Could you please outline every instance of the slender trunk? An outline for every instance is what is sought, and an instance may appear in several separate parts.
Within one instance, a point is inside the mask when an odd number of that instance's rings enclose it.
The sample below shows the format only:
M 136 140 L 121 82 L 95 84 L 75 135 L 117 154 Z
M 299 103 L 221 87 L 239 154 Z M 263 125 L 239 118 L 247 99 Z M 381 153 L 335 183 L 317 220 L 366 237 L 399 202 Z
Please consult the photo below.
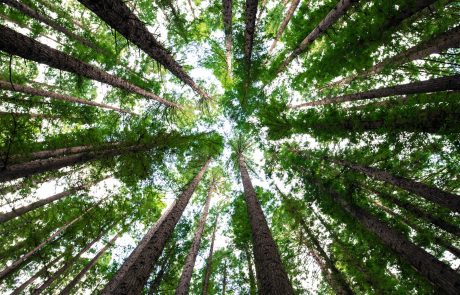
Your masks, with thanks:
M 121 233 L 118 233 L 98 252 L 82 270 L 78 273 L 76 277 L 73 278 L 59 294 L 62 295 L 66 295 L 71 293 L 71 291 L 79 282 L 86 274 L 97 262 L 100 257 L 112 246 L 114 245 L 116 241 L 121 235 Z
M 66 95 L 48 91 L 28 86 L 24 85 L 16 84 L 1 80 L 0 81 L 0 89 L 14 91 L 36 96 L 47 97 L 63 101 L 85 105 L 88 105 L 102 108 L 109 109 L 122 113 L 126 113 L 136 115 L 134 112 L 115 107 L 110 105 L 96 102 Z
M 205 226 L 209 210 L 211 198 L 215 188 L 215 184 L 214 179 L 209 187 L 208 193 L 205 205 L 203 209 L 202 215 L 199 221 L 191 247 L 187 256 L 185 262 L 178 286 L 175 293 L 177 295 L 187 295 L 189 292 L 190 283 L 197 255 L 200 247 L 201 239 Z
M 261 5 L 258 15 L 257 14 L 256 24 L 259 23 L 261 16 L 266 7 L 267 1 L 268 0 L 262 0 L 261 3 Z
M 168 268 L 172 258 L 171 259 L 172 254 L 174 251 L 174 247 L 172 247 L 169 252 L 171 252 L 165 258 L 162 264 L 160 269 L 151 284 L 150 283 L 148 294 L 151 295 L 155 295 L 157 292 L 160 286 L 162 280 Z
M 67 223 L 56 231 L 56 232 L 49 237 L 38 245 L 33 249 L 15 261 L 9 266 L 4 269 L 0 272 L 0 280 L 3 280 L 17 270 L 21 266 L 31 257 L 35 254 L 45 246 L 52 241 L 64 231 L 75 223 L 80 220 L 89 212 L 97 206 L 95 205 L 84 211 L 81 215 Z
M 202 295 L 207 295 L 208 293 L 209 286 L 209 282 L 212 270 L 212 263 L 214 247 L 215 238 L 217 227 L 219 216 L 219 214 L 217 214 L 212 235 L 209 253 L 206 262 L 206 266 L 204 279 L 202 289 Z
M 420 81 L 404 84 L 376 89 L 358 93 L 329 98 L 324 98 L 326 99 L 311 102 L 303 103 L 296 105 L 290 106 L 291 109 L 296 109 L 304 107 L 308 107 L 317 106 L 362 100 L 380 98 L 399 95 L 405 95 L 423 93 L 427 93 L 454 90 L 460 90 L 460 74 L 446 77 L 436 78 L 424 81 Z
M 222 285 L 222 295 L 225 295 L 226 294 L 227 278 L 227 271 L 226 262 L 224 265 L 224 271 Z
M 188 2 L 188 4 L 190 8 L 193 18 L 196 18 L 196 15 L 192 4 L 191 0 L 187 0 Z
M 420 59 L 435 53 L 440 53 L 450 48 L 455 48 L 460 46 L 460 26 L 458 26 L 429 40 L 421 43 L 382 61 L 376 64 L 370 69 L 354 74 L 335 82 L 330 83 L 323 88 L 329 88 L 341 86 L 348 84 L 358 78 L 366 78 L 379 73 L 388 66 L 396 66 Z
M 166 100 L 131 83 L 116 76 L 114 76 L 92 65 L 85 63 L 70 56 L 32 39 L 4 26 L 0 25 L 0 49 L 5 52 L 11 54 L 40 63 L 65 71 L 69 72 L 113 86 L 129 92 L 135 93 L 148 98 L 159 102 L 168 107 L 181 108 L 181 106 Z
M 154 266 L 161 254 L 165 246 L 188 203 L 193 193 L 205 172 L 211 160 L 209 158 L 202 167 L 198 174 L 192 180 L 187 187 L 169 207 L 152 228 L 150 229 L 136 248 L 125 261 L 116 274 L 105 287 L 101 294 L 112 295 L 139 294 L 146 283 Z
M 249 294 L 251 295 L 255 295 L 257 294 L 257 290 L 256 286 L 255 277 L 253 269 L 253 264 L 251 259 L 251 255 L 248 247 L 245 250 L 245 256 L 247 260 L 248 271 L 249 279 L 249 287 L 250 285 L 249 291 L 250 289 Z
M 85 26 L 72 17 L 68 15 L 68 13 L 63 12 L 63 10 L 58 7 L 53 3 L 48 2 L 50 1 L 44 0 L 39 0 L 37 1 L 49 10 L 57 14 L 59 17 L 67 19 L 70 22 L 75 26 L 85 31 L 87 31 L 87 27 L 86 29 Z
M 449 209 L 455 212 L 460 212 L 460 196 L 427 185 L 407 178 L 394 175 L 386 171 L 375 168 L 349 162 L 345 160 L 335 159 L 331 159 L 332 162 L 351 169 L 355 171 L 360 172 L 374 179 L 393 185 L 409 192 L 417 195 L 427 200 Z
M 247 208 L 251 227 L 253 247 L 257 278 L 259 283 L 259 292 L 262 294 L 281 294 L 285 295 L 294 294 L 293 290 L 283 265 L 276 245 L 269 228 L 260 204 L 258 200 L 254 189 L 252 185 L 243 155 L 241 153 L 238 158 L 241 177 L 243 184 Z
M 232 12 L 232 0 L 222 0 L 223 10 L 223 18 L 225 38 L 226 57 L 227 71 L 229 77 L 231 78 L 233 77 L 232 68 Z
M 285 16 L 275 36 L 275 38 L 270 47 L 267 55 L 271 55 L 272 52 L 276 46 L 277 42 L 279 41 L 294 13 L 297 8 L 299 3 L 300 3 L 300 0 L 292 0 L 291 4 L 287 11 Z
M 90 41 L 84 38 L 79 36 L 58 23 L 47 16 L 41 14 L 23 3 L 19 2 L 15 0 L 0 0 L 5 4 L 18 10 L 24 14 L 39 21 L 40 22 L 44 23 L 52 28 L 57 31 L 62 33 L 68 37 L 77 41 L 83 45 L 95 50 L 100 53 L 104 53 L 102 49 L 101 49 L 96 45 Z
M 245 37 L 244 54 L 245 61 L 248 68 L 249 68 L 251 64 L 251 59 L 255 30 L 255 26 L 258 4 L 258 0 L 246 0 L 245 13 L 245 32 L 244 39 Z
M 368 212 L 348 202 L 337 192 L 329 188 L 327 191 L 335 202 L 353 217 L 365 228 L 379 237 L 382 243 L 390 248 L 402 258 L 408 262 L 416 270 L 436 286 L 447 294 L 455 295 L 460 293 L 460 275 L 444 263 L 410 241 L 404 236 Z
M 308 36 L 304 39 L 301 42 L 285 60 L 281 64 L 277 71 L 278 74 L 284 71 L 292 61 L 306 50 L 308 46 L 312 43 L 326 31 L 330 27 L 337 22 L 339 18 L 343 16 L 347 11 L 350 8 L 358 1 L 354 0 L 340 0 L 338 3 L 318 25 L 314 30 L 310 32 Z
M 128 40 L 136 45 L 148 55 L 162 65 L 201 96 L 205 100 L 210 100 L 211 98 L 205 91 L 201 89 L 174 59 L 167 49 L 162 46 L 148 30 L 147 28 L 127 6 L 120 0 L 103 0 L 97 1 L 83 0 L 78 1 L 91 10 L 110 26 L 116 30 Z

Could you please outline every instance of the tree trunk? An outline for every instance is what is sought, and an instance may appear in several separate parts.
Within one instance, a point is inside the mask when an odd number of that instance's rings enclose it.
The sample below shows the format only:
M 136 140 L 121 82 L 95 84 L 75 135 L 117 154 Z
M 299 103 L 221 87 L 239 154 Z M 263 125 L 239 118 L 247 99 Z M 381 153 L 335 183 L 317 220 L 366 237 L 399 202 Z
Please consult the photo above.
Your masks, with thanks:
M 252 185 L 243 155 L 239 154 L 238 159 L 241 177 L 243 184 L 247 208 L 251 227 L 253 247 L 257 278 L 259 283 L 259 290 L 260 294 L 287 295 L 294 294 L 293 290 L 283 266 L 277 247 L 271 233 L 259 202 L 257 199 L 255 191 Z
M 174 59 L 171 55 L 155 38 L 148 30 L 146 26 L 134 15 L 122 0 L 102 0 L 98 1 L 84 0 L 78 0 L 97 15 L 111 27 L 115 29 L 127 39 L 136 45 L 148 55 L 166 68 L 173 74 L 199 94 L 205 100 L 210 100 L 211 98 L 206 92 L 201 89 Z
M 211 198 L 215 188 L 215 180 L 213 180 L 209 187 L 208 193 L 205 205 L 194 236 L 191 247 L 187 256 L 185 262 L 178 286 L 175 293 L 177 295 L 187 295 L 189 292 L 190 283 L 197 255 L 198 255 L 202 235 L 205 227 L 210 205 Z
M 233 75 L 232 70 L 232 34 L 232 0 L 222 0 L 223 10 L 223 18 L 225 38 L 226 58 L 227 69 L 228 75 L 231 79 Z
M 155 264 L 160 256 L 165 246 L 188 203 L 193 193 L 205 172 L 211 160 L 212 159 L 208 159 L 199 172 L 179 196 L 169 207 L 152 228 L 150 229 L 136 248 L 130 255 L 115 275 L 105 287 L 101 294 L 108 295 L 114 295 L 139 294 L 145 285 Z
M 5 195 L 9 193 L 13 193 L 23 189 L 26 188 L 36 187 L 38 185 L 49 181 L 53 179 L 56 179 L 68 174 L 68 172 L 57 171 L 57 173 L 52 173 L 45 175 L 39 175 L 32 177 L 27 178 L 27 177 L 17 183 L 6 186 L 1 187 L 0 190 L 0 195 Z M 2 203 L 0 206 L 2 206 L 7 205 Z
M 129 92 L 135 93 L 147 98 L 157 101 L 168 107 L 183 108 L 180 105 L 170 102 L 127 81 L 112 75 L 92 65 L 85 63 L 70 56 L 32 39 L 2 25 L 0 25 L 0 49 L 5 52 L 11 54 L 40 63 L 65 71 L 69 72 L 113 86 Z
M 191 0 L 187 0 L 188 2 L 188 4 L 190 8 L 192 15 L 195 20 L 196 16 Z
M 455 212 L 460 212 L 460 196 L 444 191 L 434 187 L 431 187 L 427 185 L 404 177 L 396 176 L 386 171 L 375 168 L 349 162 L 345 160 L 335 159 L 331 159 L 332 162 L 362 173 L 372 178 L 395 186 L 424 198 L 427 200 L 449 209 Z
M 212 270 L 212 261 L 213 257 L 214 245 L 215 238 L 217 227 L 219 216 L 217 213 L 216 217 L 213 231 L 211 241 L 209 253 L 206 262 L 206 266 L 204 279 L 202 289 L 202 295 L 207 295 L 208 293 L 209 286 L 209 282 Z
M 340 0 L 338 3 L 318 25 L 314 30 L 310 32 L 308 36 L 304 39 L 282 63 L 277 71 L 278 74 L 284 71 L 292 61 L 306 50 L 308 46 L 316 40 L 320 36 L 330 27 L 337 22 L 339 18 L 345 14 L 350 7 L 358 1 L 355 0 Z
M 0 80 L 0 89 L 23 93 L 36 96 L 47 97 L 63 101 L 85 105 L 88 105 L 102 108 L 109 109 L 122 113 L 128 113 L 126 114 L 136 115 L 133 111 L 126 110 L 109 105 L 88 100 L 78 98 L 62 94 L 52 92 L 27 86 L 18 84 L 11 83 L 6 81 Z
M 227 278 L 227 268 L 225 263 L 224 266 L 224 271 L 222 285 L 222 295 L 225 295 L 226 294 Z
M 275 38 L 270 47 L 267 55 L 271 55 L 272 52 L 276 46 L 277 42 L 279 41 L 294 13 L 297 8 L 299 3 L 300 3 L 300 0 L 292 0 L 291 4 L 287 11 L 285 16 L 276 34 Z
M 437 92 L 452 90 L 460 90 L 460 74 L 446 77 L 436 78 L 424 81 L 420 81 L 404 84 L 376 89 L 358 93 L 329 98 L 324 98 L 326 99 L 311 102 L 303 103 L 296 105 L 290 106 L 291 109 L 296 109 L 304 107 L 318 106 L 346 102 L 364 100 L 369 99 L 389 97 L 390 96 Z
M 55 21 L 46 16 L 41 14 L 23 3 L 19 2 L 15 0 L 0 0 L 5 4 L 18 10 L 24 14 L 39 21 L 40 22 L 44 23 L 52 28 L 57 31 L 62 33 L 67 36 L 71 39 L 73 39 L 77 41 L 83 45 L 95 50 L 100 53 L 104 53 L 102 49 L 90 41 L 84 38 L 77 35 Z
M 251 257 L 251 254 L 248 247 L 245 250 L 245 256 L 247 261 L 249 280 L 249 287 L 250 285 L 249 291 L 250 289 L 249 294 L 251 295 L 255 295 L 257 294 L 257 290 L 256 286 L 255 277 L 253 269 L 253 265 Z
M 407 261 L 410 265 L 431 282 L 447 294 L 455 295 L 460 293 L 460 275 L 448 266 L 421 248 L 415 245 L 404 236 L 377 218 L 366 211 L 348 202 L 334 190 L 328 189 L 327 191 L 335 202 L 341 206 L 347 212 L 353 217 L 365 228 L 379 237 L 382 243 L 390 248 L 402 258 Z
M 379 73 L 388 66 L 396 66 L 420 59 L 435 53 L 440 53 L 450 48 L 455 48 L 460 46 L 460 26 L 458 26 L 429 40 L 421 43 L 382 61 L 376 64 L 370 69 L 354 74 L 335 82 L 330 83 L 323 88 L 329 88 L 341 86 L 348 84 L 358 78 L 366 78 Z
M 249 68 L 251 64 L 251 57 L 252 53 L 254 36 L 255 32 L 255 26 L 258 4 L 258 0 L 246 0 L 245 13 L 245 34 L 244 56 L 247 67 Z
M 258 14 L 256 21 L 256 24 L 259 23 L 261 16 L 266 7 L 267 1 L 268 0 L 262 0 L 261 3 L 261 7 Z
M 32 256 L 35 254 L 45 246 L 52 241 L 64 231 L 75 223 L 83 218 L 83 216 L 89 212 L 97 206 L 95 205 L 84 211 L 81 215 L 67 223 L 58 230 L 53 234 L 30 251 L 15 261 L 9 266 L 4 269 L 0 272 L 0 280 L 3 280 L 17 270 L 25 262 Z
M 169 253 L 165 258 L 162 264 L 160 269 L 151 284 L 150 284 L 148 293 L 149 295 L 153 295 L 157 294 L 157 292 L 160 286 L 162 280 L 165 274 L 169 267 L 169 265 L 172 259 L 172 255 L 174 251 L 174 247 L 171 247 Z

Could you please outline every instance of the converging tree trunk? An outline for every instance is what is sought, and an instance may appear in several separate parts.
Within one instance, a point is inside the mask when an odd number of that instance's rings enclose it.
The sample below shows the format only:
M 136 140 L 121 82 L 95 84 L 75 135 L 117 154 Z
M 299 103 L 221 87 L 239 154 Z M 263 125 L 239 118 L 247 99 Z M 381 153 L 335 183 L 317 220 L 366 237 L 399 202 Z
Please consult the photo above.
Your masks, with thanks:
M 228 75 L 231 79 L 233 75 L 232 62 L 232 38 L 233 40 L 232 33 L 232 0 L 222 0 L 223 10 L 223 15 L 224 31 L 225 35 L 226 61 Z
M 215 238 L 217 227 L 218 222 L 219 218 L 219 214 L 217 214 L 216 217 L 214 225 L 213 233 L 212 234 L 210 248 L 208 256 L 206 260 L 206 265 L 205 272 L 202 289 L 202 295 L 207 295 L 208 293 L 209 286 L 209 282 L 212 270 L 213 255 Z
M 256 295 L 257 293 L 257 287 L 254 273 L 253 268 L 253 266 L 251 254 L 249 248 L 249 246 L 246 246 L 244 250 L 244 255 L 247 261 L 248 274 L 249 280 L 249 294 L 252 295 Z
M 10 54 L 19 56 L 23 58 L 46 64 L 51 67 L 66 71 L 116 87 L 129 92 L 135 93 L 139 95 L 159 102 L 167 107 L 182 108 L 180 105 L 170 102 L 127 81 L 112 75 L 92 65 L 85 63 L 70 56 L 62 52 L 43 44 L 4 26 L 0 25 L 0 49 Z
M 269 228 L 260 204 L 258 200 L 254 189 L 252 185 L 243 155 L 239 154 L 238 158 L 240 173 L 243 184 L 246 203 L 251 227 L 253 246 L 253 250 L 256 269 L 256 273 L 259 284 L 260 294 L 277 294 L 289 295 L 294 293 L 286 272 L 283 265 L 276 245 Z
M 101 294 L 108 295 L 112 295 L 139 294 L 144 287 L 154 266 L 161 254 L 174 229 L 207 168 L 212 159 L 208 159 L 187 187 L 169 207 L 152 228 L 150 229 L 136 248 L 125 261 L 116 274 L 105 287 Z
M 291 19 L 300 2 L 300 0 L 292 0 L 290 5 L 282 22 L 279 27 L 274 39 L 268 51 L 268 54 L 271 55 L 273 51 L 285 30 Z
M 255 30 L 255 26 L 258 4 L 258 0 L 246 0 L 245 13 L 245 32 L 244 36 L 245 40 L 244 51 L 244 57 L 247 67 L 249 68 L 251 64 L 251 59 Z
M 206 201 L 205 205 L 203 209 L 202 215 L 200 219 L 188 254 L 186 258 L 185 262 L 179 282 L 178 286 L 175 293 L 177 295 L 187 295 L 189 292 L 190 283 L 192 276 L 196 258 L 197 257 L 201 241 L 201 239 L 205 226 L 209 210 L 210 203 L 212 195 L 215 189 L 215 180 L 212 180 L 211 184 L 210 184 Z
M 167 49 L 162 46 L 148 30 L 141 20 L 129 9 L 123 1 L 119 0 L 103 0 L 99 1 L 83 0 L 78 0 L 97 15 L 111 27 L 116 30 L 126 38 L 137 46 L 152 58 L 161 64 L 173 74 L 199 94 L 205 100 L 210 100 L 211 98 L 206 92 L 199 87 L 170 54 Z
M 398 95 L 405 95 L 423 93 L 427 93 L 454 90 L 460 90 L 460 74 L 446 77 L 436 78 L 424 81 L 420 81 L 404 84 L 376 89 L 358 93 L 345 95 L 311 102 L 303 103 L 296 105 L 290 106 L 291 109 L 296 109 L 310 106 L 318 106 L 346 102 L 364 100 L 368 99 L 381 98 Z

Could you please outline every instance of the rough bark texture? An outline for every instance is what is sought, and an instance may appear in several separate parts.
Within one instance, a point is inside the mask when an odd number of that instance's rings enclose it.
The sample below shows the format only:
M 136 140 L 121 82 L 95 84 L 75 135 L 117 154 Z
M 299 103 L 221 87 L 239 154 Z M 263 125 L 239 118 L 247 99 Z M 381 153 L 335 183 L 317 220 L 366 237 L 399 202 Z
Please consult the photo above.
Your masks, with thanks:
M 75 277 L 66 286 L 59 294 L 61 295 L 65 295 L 70 294 L 72 290 L 86 274 L 97 262 L 100 257 L 112 246 L 121 235 L 121 233 L 118 233 L 101 249 Z
M 446 77 L 436 78 L 424 81 L 420 81 L 399 85 L 366 91 L 358 93 L 329 98 L 317 101 L 309 102 L 296 105 L 289 107 L 292 109 L 296 109 L 304 107 L 320 106 L 323 105 L 355 101 L 378 98 L 381 98 L 398 95 L 405 95 L 423 93 L 427 93 L 454 90 L 460 90 L 460 74 Z
M 258 0 L 246 0 L 245 13 L 245 34 L 244 36 L 245 40 L 244 51 L 244 55 L 245 61 L 247 66 L 250 67 L 254 36 L 255 32 L 255 25 L 257 12 Z
M 163 251 L 165 246 L 188 203 L 193 193 L 205 172 L 211 160 L 212 159 L 208 159 L 199 172 L 189 184 L 186 188 L 170 206 L 157 222 L 147 233 L 137 247 L 130 255 L 112 279 L 105 287 L 101 294 L 110 295 L 116 295 L 139 294 L 145 285 L 155 264 Z
M 427 200 L 449 209 L 455 212 L 460 212 L 460 196 L 447 192 L 407 178 L 393 175 L 386 171 L 375 168 L 353 163 L 343 160 L 334 160 L 333 158 L 332 162 L 362 173 L 377 180 L 393 185 L 424 198 Z
M 217 214 L 211 239 L 210 249 L 209 252 L 208 256 L 206 260 L 206 267 L 205 272 L 202 289 L 202 295 L 207 295 L 209 287 L 209 282 L 212 270 L 212 267 L 213 255 L 215 238 L 217 227 L 219 216 L 218 214 Z
M 147 54 L 166 68 L 173 74 L 199 94 L 205 100 L 210 100 L 211 98 L 206 92 L 201 89 L 174 59 L 168 51 L 160 44 L 136 15 L 127 7 L 123 1 L 119 0 L 102 0 L 98 1 L 84 0 L 78 0 L 84 5 L 91 10 L 110 26 L 116 30 L 128 40 L 136 45 Z
M 398 232 L 366 211 L 348 202 L 334 190 L 329 189 L 328 192 L 334 201 L 340 205 L 365 228 L 379 237 L 383 244 L 389 247 L 416 269 L 419 273 L 425 277 L 436 286 L 447 294 L 456 295 L 460 293 L 460 275 L 448 266 L 421 248 L 414 244 Z
M 371 68 L 367 70 L 354 74 L 335 82 L 330 83 L 324 88 L 328 88 L 342 86 L 349 83 L 358 78 L 365 78 L 379 73 L 388 66 L 397 66 L 409 62 L 420 59 L 435 53 L 440 53 L 450 48 L 455 48 L 460 47 L 460 26 L 458 26 L 427 41 L 421 43 L 376 64 Z
M 240 171 L 244 189 L 246 203 L 248 211 L 252 234 L 254 259 L 255 259 L 256 273 L 259 284 L 259 290 L 260 294 L 275 295 L 289 295 L 294 293 L 283 265 L 276 245 L 269 228 L 260 204 L 257 199 L 255 191 L 252 185 L 243 155 L 240 154 L 238 159 Z
M 85 77 L 94 80 L 116 87 L 129 92 L 135 93 L 147 98 L 155 100 L 168 107 L 182 108 L 181 106 L 166 100 L 131 83 L 116 76 L 110 74 L 92 65 L 85 63 L 66 54 L 34 40 L 2 25 L 0 25 L 0 49 L 1 50 L 14 55 L 37 62 L 46 64 L 52 67 L 65 71 L 74 73 Z
M 277 32 L 275 36 L 275 38 L 270 47 L 268 53 L 270 55 L 276 46 L 277 42 L 279 41 L 294 13 L 297 8 L 299 3 L 300 3 L 300 0 L 292 0 L 290 7 L 289 7 L 283 20 L 279 27 Z
M 222 0 L 223 10 L 223 18 L 225 38 L 226 58 L 226 60 L 228 76 L 231 77 L 233 76 L 232 71 L 232 38 L 232 0 Z
M 109 105 L 92 101 L 87 100 L 74 97 L 67 95 L 48 91 L 36 88 L 18 84 L 12 84 L 6 81 L 0 80 L 0 89 L 14 91 L 36 96 L 47 97 L 58 100 L 74 103 L 93 106 L 102 108 L 109 109 L 122 113 L 126 113 L 130 114 L 135 115 L 135 113 L 131 111 L 122 109 Z
M 318 25 L 293 51 L 281 64 L 277 71 L 279 73 L 283 72 L 293 60 L 306 50 L 308 46 L 316 40 L 320 36 L 330 27 L 337 22 L 339 18 L 345 14 L 348 9 L 352 7 L 353 4 L 357 2 L 357 0 L 340 0 L 338 3 Z
M 179 283 L 175 293 L 177 295 L 187 295 L 189 292 L 190 284 L 197 255 L 200 247 L 201 239 L 205 226 L 209 210 L 210 202 L 215 186 L 214 180 L 210 185 L 205 205 L 195 233 L 194 238 L 192 242 L 191 247 L 185 261 L 181 276 L 179 280 Z

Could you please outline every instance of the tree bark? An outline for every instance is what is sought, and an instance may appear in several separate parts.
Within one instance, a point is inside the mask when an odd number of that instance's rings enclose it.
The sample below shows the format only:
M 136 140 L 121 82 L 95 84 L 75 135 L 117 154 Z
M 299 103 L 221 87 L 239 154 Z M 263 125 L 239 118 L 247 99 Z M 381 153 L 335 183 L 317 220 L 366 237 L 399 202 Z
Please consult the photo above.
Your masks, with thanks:
M 256 285 L 254 272 L 253 269 L 253 265 L 251 257 L 251 254 L 248 247 L 245 250 L 245 256 L 247 261 L 249 280 L 249 286 L 250 286 L 249 290 L 249 294 L 252 295 L 256 295 L 257 293 L 257 289 Z
M 191 247 L 187 256 L 185 262 L 178 286 L 175 293 L 177 295 L 186 295 L 189 293 L 190 283 L 197 255 L 198 255 L 202 235 L 205 227 L 210 205 L 211 198 L 215 188 L 215 181 L 213 180 L 209 187 L 208 193 L 205 205 L 203 209 L 202 215 L 199 221 L 199 223 L 194 236 Z
M 257 199 L 255 191 L 252 185 L 243 155 L 239 153 L 238 160 L 241 177 L 243 184 L 246 202 L 251 227 L 253 247 L 257 278 L 259 283 L 259 290 L 260 294 L 287 295 L 294 293 L 283 265 L 276 245 L 269 228 L 260 204 Z
M 118 233 L 98 252 L 82 270 L 78 273 L 76 277 L 73 278 L 59 294 L 61 295 L 65 295 L 70 294 L 71 291 L 79 282 L 86 274 L 97 262 L 100 257 L 112 246 L 113 246 L 116 241 L 121 235 L 121 233 Z
M 192 79 L 174 59 L 171 55 L 155 38 L 148 30 L 146 26 L 137 17 L 121 0 L 103 0 L 97 1 L 83 0 L 78 1 L 92 11 L 97 15 L 111 27 L 115 29 L 127 39 L 136 45 L 148 55 L 162 65 L 201 96 L 205 100 L 211 100 L 211 97 L 195 83 Z
M 227 69 L 228 75 L 231 79 L 233 75 L 232 64 L 232 9 L 232 0 L 222 0 L 223 10 L 223 18 L 225 38 L 226 58 Z
M 8 82 L 6 81 L 0 80 L 0 89 L 23 93 L 35 96 L 48 97 L 53 99 L 58 100 L 86 105 L 108 109 L 116 111 L 121 113 L 125 113 L 133 115 L 137 115 L 134 112 L 115 107 L 110 105 L 96 102 L 88 100 L 78 98 L 63 94 L 56 93 L 28 86 Z
M 227 268 L 225 263 L 224 266 L 224 271 L 222 285 L 222 295 L 225 295 L 226 294 L 227 278 Z
M 292 0 L 291 4 L 287 11 L 285 16 L 276 34 L 275 38 L 270 47 L 267 55 L 271 55 L 272 52 L 276 46 L 277 42 L 279 41 L 294 13 L 297 8 L 299 3 L 300 3 L 300 0 Z
M 310 32 L 308 36 L 304 39 L 282 63 L 277 71 L 278 74 L 286 70 L 288 66 L 292 61 L 306 50 L 308 46 L 312 43 L 326 31 L 330 27 L 337 22 L 339 18 L 343 16 L 347 11 L 350 8 L 358 1 L 355 0 L 340 0 L 338 3 L 318 25 L 314 30 Z
M 329 98 L 324 98 L 326 99 L 311 102 L 303 103 L 296 105 L 290 106 L 291 109 L 296 109 L 304 107 L 308 107 L 325 105 L 346 102 L 364 100 L 368 99 L 381 98 L 398 95 L 407 95 L 412 94 L 436 92 L 452 90 L 460 90 L 460 74 L 446 77 L 436 78 L 424 81 L 420 81 L 404 84 L 376 89 L 358 93 Z
M 92 65 L 85 63 L 70 56 L 32 39 L 2 25 L 0 25 L 0 34 L 3 36 L 0 39 L 0 50 L 10 54 L 16 55 L 26 59 L 32 60 L 39 63 L 43 63 L 58 69 L 69 72 L 113 86 L 129 92 L 135 93 L 142 96 L 159 102 L 168 107 L 183 108 L 180 105 L 170 102 L 127 81 L 112 75 Z
M 245 34 L 244 57 L 247 67 L 249 68 L 251 64 L 251 59 L 255 30 L 255 26 L 258 4 L 258 0 L 246 0 L 245 13 Z
M 372 178 L 395 186 L 414 194 L 424 198 L 425 199 L 436 204 L 449 209 L 455 212 L 460 212 L 460 196 L 427 185 L 407 178 L 394 175 L 386 171 L 375 168 L 349 162 L 345 160 L 337 159 L 331 159 L 332 162 L 351 169 L 355 171 L 360 172 Z
M 208 256 L 206 262 L 206 266 L 204 279 L 202 289 L 202 295 L 207 295 L 208 293 L 209 286 L 209 282 L 212 270 L 212 263 L 214 247 L 215 238 L 217 227 L 219 216 L 217 213 L 216 217 L 213 232 L 212 234 L 210 248 Z
M 436 286 L 447 294 L 455 295 L 460 293 L 460 275 L 448 266 L 421 248 L 414 244 L 398 232 L 366 211 L 348 202 L 337 192 L 329 188 L 327 191 L 335 202 L 353 217 L 365 228 L 379 237 L 382 243 L 390 248 L 397 254 L 407 262 L 422 275 Z
M 429 40 L 428 40 L 399 53 L 376 64 L 372 68 L 351 75 L 338 81 L 330 83 L 323 88 L 329 88 L 341 86 L 348 84 L 356 79 L 366 78 L 379 73 L 388 66 L 396 66 L 420 59 L 435 53 L 440 53 L 450 48 L 456 48 L 460 46 L 460 26 L 458 26 Z
M 198 174 L 192 180 L 187 187 L 169 207 L 152 228 L 150 229 L 136 248 L 125 261 L 119 270 L 101 292 L 105 295 L 114 295 L 139 294 L 145 285 L 155 264 L 160 256 L 165 246 L 188 203 L 194 191 L 198 185 L 208 166 L 211 160 L 209 158 L 202 167 Z

